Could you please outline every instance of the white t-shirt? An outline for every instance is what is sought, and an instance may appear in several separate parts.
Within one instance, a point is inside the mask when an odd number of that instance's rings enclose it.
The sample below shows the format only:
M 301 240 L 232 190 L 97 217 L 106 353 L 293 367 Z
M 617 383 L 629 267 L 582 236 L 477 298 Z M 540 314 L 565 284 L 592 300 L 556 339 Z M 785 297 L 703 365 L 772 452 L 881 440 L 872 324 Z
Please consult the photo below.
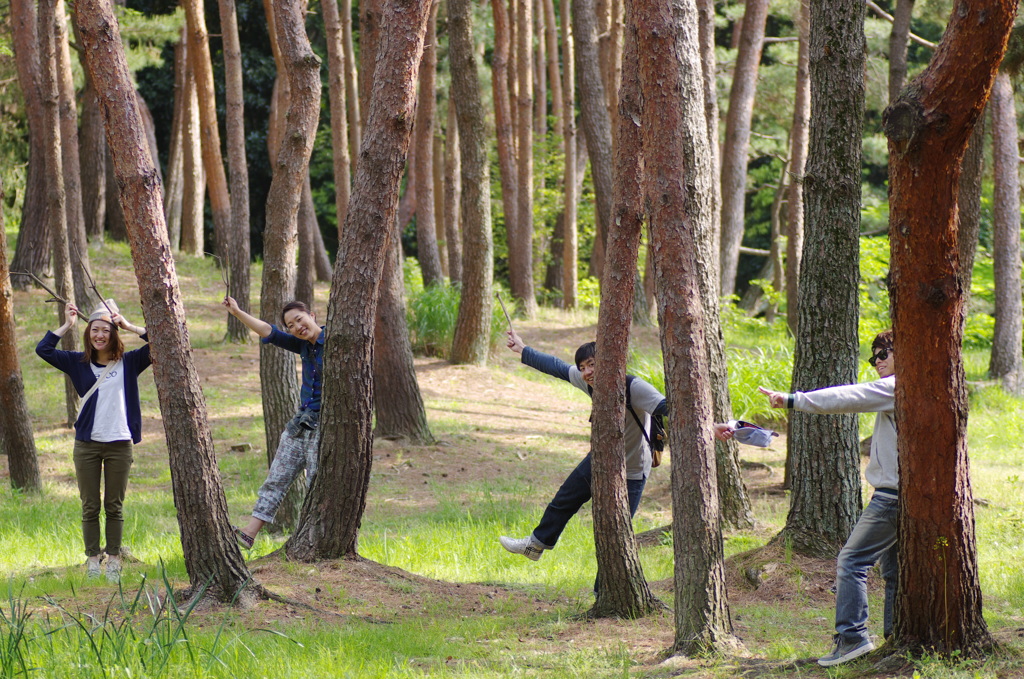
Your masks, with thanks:
M 97 400 L 91 435 L 91 440 L 98 442 L 109 442 L 131 440 L 133 436 L 128 426 L 124 382 L 124 364 L 119 360 L 113 366 L 93 396 Z M 94 375 L 98 379 L 107 367 L 89 363 Z

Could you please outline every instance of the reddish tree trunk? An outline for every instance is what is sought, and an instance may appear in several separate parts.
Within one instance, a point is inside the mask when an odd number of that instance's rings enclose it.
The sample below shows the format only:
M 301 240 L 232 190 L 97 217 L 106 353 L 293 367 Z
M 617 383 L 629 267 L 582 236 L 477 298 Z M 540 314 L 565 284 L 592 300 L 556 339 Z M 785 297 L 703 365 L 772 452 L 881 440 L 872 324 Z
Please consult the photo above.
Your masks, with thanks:
M 416 220 L 417 254 L 425 286 L 442 283 L 444 278 L 438 248 L 434 202 L 433 155 L 436 71 L 437 67 L 436 28 L 437 0 L 433 0 L 427 31 L 429 36 L 420 67 L 418 100 L 414 130 L 417 161 L 415 171 L 409 178 L 416 184 L 417 207 Z
M 803 183 L 808 151 L 811 106 L 810 97 L 809 54 L 810 30 L 810 11 L 809 0 L 801 0 L 800 12 L 798 20 L 799 43 L 793 117 L 790 133 L 790 178 L 787 195 L 785 288 L 787 297 L 787 324 L 793 337 L 797 335 L 799 312 L 799 277 L 804 235 L 804 206 Z
M 494 103 L 494 120 L 502 201 L 503 216 L 506 234 L 514 230 L 517 224 L 517 162 L 511 104 L 508 84 L 510 76 L 510 31 L 508 17 L 503 0 L 491 0 L 494 36 L 494 50 L 492 55 L 491 68 L 492 95 Z
M 444 157 L 444 218 L 445 237 L 448 253 L 449 280 L 454 284 L 462 282 L 463 268 L 462 230 L 460 204 L 462 191 L 461 174 L 461 157 L 459 148 L 460 140 L 457 119 L 457 107 L 453 98 L 449 97 L 448 112 Z
M 897 644 L 945 654 L 976 652 L 991 642 L 982 613 L 966 438 L 967 397 L 961 353 L 965 291 L 960 270 L 956 199 L 962 158 L 973 128 L 983 110 L 1013 22 L 1016 3 L 1009 0 L 959 1 L 955 3 L 943 39 L 929 65 L 887 110 L 882 118 L 890 149 L 890 230 L 892 249 L 892 292 L 897 380 L 895 391 L 901 479 L 899 526 L 900 542 L 900 587 L 896 608 L 895 635 Z
M 508 222 L 509 277 L 512 296 L 519 301 L 523 313 L 529 318 L 537 312 L 533 278 L 533 211 L 534 186 L 533 167 L 533 76 L 532 72 L 533 56 L 532 44 L 533 32 L 533 0 L 516 0 L 516 48 L 518 92 L 516 98 L 517 117 L 516 121 L 517 173 L 517 203 L 515 228 Z
M 596 601 L 590 612 L 592 616 L 636 618 L 656 610 L 659 603 L 648 586 L 639 560 L 627 499 L 624 438 L 626 369 L 639 244 L 644 215 L 642 177 L 642 143 L 637 123 L 642 109 L 637 72 L 636 32 L 631 25 L 625 43 L 624 68 L 628 75 L 620 93 L 619 142 L 616 150 L 614 216 L 608 236 L 608 247 L 598 326 L 591 440 L 594 530 L 599 582 Z
M 744 223 L 748 150 L 759 66 L 768 11 L 768 0 L 746 0 L 742 28 L 736 59 L 726 121 L 726 129 L 721 168 L 721 198 L 722 202 L 721 221 L 721 295 L 730 295 L 734 293 L 740 247 L 744 233 Z
M 40 474 L 32 428 L 32 422 L 25 397 L 24 386 L 16 351 L 7 350 L 0 353 L 0 454 L 6 455 L 9 474 L 12 488 L 33 491 L 41 490 Z M 0 178 L 0 346 L 14 347 L 17 343 L 13 304 L 13 290 L 10 284 L 6 240 L 4 233 L 4 195 L 2 183 Z
M 157 174 L 143 137 L 143 125 L 123 50 L 119 27 L 109 4 L 98 0 L 78 0 L 75 11 L 88 68 L 99 93 L 117 181 L 123 189 L 125 218 L 144 312 L 151 341 L 154 374 L 167 438 L 174 498 L 181 535 L 185 564 L 191 584 L 188 596 L 196 595 L 206 586 L 206 594 L 224 602 L 234 601 L 251 577 L 235 542 L 206 415 L 206 406 L 192 357 L 182 301 L 165 228 Z
M 689 655 L 711 651 L 731 642 L 732 629 L 725 591 L 725 576 L 714 444 L 712 438 L 712 400 L 697 257 L 701 235 L 709 231 L 712 212 L 710 202 L 712 177 L 705 115 L 696 5 L 690 0 L 677 0 L 665 6 L 645 1 L 635 5 L 640 81 L 644 102 L 642 125 L 646 198 L 648 202 L 668 400 L 674 405 L 668 433 L 672 452 L 673 515 L 687 519 L 674 521 L 676 620 L 674 651 Z
M 340 244 L 328 313 L 319 469 L 307 497 L 300 525 L 286 545 L 288 556 L 305 561 L 356 555 L 358 530 L 365 508 L 372 461 L 372 424 L 373 396 L 372 381 L 374 317 L 390 231 L 379 226 L 394 223 L 397 208 L 398 186 L 408 151 L 414 114 L 415 86 L 430 6 L 426 1 L 395 0 L 385 5 L 379 26 L 382 33 L 376 63 L 384 77 L 375 78 L 344 239 Z
M 352 159 L 350 153 L 349 125 L 358 129 L 358 119 L 349 121 L 346 94 L 348 72 L 346 41 L 351 39 L 350 29 L 351 15 L 345 17 L 346 26 L 339 15 L 337 2 L 322 2 L 322 8 L 328 56 L 328 81 L 335 194 L 335 208 L 339 242 L 343 235 L 341 231 L 346 218 L 351 186 Z M 358 151 L 358 146 L 353 144 L 352 148 Z
M 493 258 L 493 244 L 490 201 L 490 177 L 485 114 L 481 96 L 472 31 L 472 6 L 470 0 L 448 0 L 448 6 L 452 99 L 458 102 L 456 113 L 458 121 L 462 192 L 460 210 L 463 225 L 464 247 L 462 290 L 451 355 L 453 363 L 485 364 L 489 354 L 492 306 Z
M 564 100 L 562 105 L 564 134 L 563 215 L 563 246 L 562 255 L 563 279 L 562 283 L 563 307 L 569 309 L 576 308 L 578 292 L 578 234 L 577 223 L 579 186 L 575 180 L 576 174 L 578 139 L 575 121 L 575 50 L 571 16 L 571 0 L 561 0 L 560 8 L 562 23 L 563 80 L 562 87 Z

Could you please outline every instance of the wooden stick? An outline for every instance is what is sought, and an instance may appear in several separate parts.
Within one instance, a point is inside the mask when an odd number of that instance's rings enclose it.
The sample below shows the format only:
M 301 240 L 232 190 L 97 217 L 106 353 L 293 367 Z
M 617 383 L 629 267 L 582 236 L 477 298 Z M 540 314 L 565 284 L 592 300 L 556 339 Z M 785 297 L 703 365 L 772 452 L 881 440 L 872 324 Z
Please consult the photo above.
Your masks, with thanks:
M 506 308 L 499 294 L 496 290 L 495 294 L 496 298 L 497 298 L 506 318 L 510 331 L 514 332 L 511 320 Z
M 28 276 L 35 280 L 39 285 L 51 295 L 52 300 L 46 300 L 47 302 L 54 301 L 61 303 L 65 305 L 69 302 L 58 295 L 52 290 L 41 280 L 34 274 L 28 272 L 10 271 L 8 275 L 11 276 L 15 275 Z

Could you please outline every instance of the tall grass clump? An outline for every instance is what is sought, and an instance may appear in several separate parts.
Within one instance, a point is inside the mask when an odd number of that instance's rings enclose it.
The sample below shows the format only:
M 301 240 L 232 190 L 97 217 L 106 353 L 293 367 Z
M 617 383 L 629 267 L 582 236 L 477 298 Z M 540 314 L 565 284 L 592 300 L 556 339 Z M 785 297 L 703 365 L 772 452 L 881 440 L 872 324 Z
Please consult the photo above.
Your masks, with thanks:
M 412 348 L 415 353 L 447 359 L 450 355 L 461 296 L 461 286 L 445 282 L 424 288 L 418 262 L 408 257 L 404 264 L 407 301 L 407 322 Z M 496 301 L 493 305 L 490 329 L 490 345 L 492 349 L 499 345 L 504 336 L 506 322 L 501 308 Z M 516 314 L 516 307 L 507 293 L 495 284 L 495 289 L 502 297 L 511 314 Z

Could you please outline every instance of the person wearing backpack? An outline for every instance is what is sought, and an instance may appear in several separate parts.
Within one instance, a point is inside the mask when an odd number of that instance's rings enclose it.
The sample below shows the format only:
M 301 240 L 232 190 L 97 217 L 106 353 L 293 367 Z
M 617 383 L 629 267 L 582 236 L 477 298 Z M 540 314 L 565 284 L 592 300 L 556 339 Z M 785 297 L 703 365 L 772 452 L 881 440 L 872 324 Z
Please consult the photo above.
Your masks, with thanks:
M 631 517 L 637 511 L 652 464 L 651 441 L 657 442 L 657 434 L 652 438 L 652 422 L 659 422 L 668 412 L 666 399 L 658 390 L 639 377 L 627 376 L 626 410 L 624 436 L 627 493 Z M 566 479 L 546 508 L 540 521 L 530 535 L 522 538 L 500 537 L 500 544 L 508 551 L 535 561 L 540 559 L 544 551 L 555 547 L 567 523 L 591 498 L 591 456 L 589 452 Z M 575 352 L 575 365 L 570 365 L 553 356 L 543 353 L 525 345 L 517 332 L 509 329 L 507 347 L 521 356 L 522 363 L 549 375 L 566 381 L 591 396 L 594 377 L 596 342 L 582 344 Z M 733 430 L 726 424 L 715 424 L 714 437 L 725 441 L 733 436 Z

